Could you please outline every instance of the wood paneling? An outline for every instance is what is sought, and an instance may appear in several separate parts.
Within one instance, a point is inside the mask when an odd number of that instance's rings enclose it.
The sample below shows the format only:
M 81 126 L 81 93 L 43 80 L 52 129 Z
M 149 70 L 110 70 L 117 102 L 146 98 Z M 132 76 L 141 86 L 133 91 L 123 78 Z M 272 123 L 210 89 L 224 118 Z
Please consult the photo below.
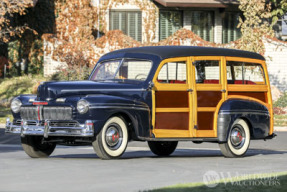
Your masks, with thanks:
M 188 96 L 188 92 L 186 91 L 158 91 L 160 92 L 156 92 L 156 108 L 184 108 L 189 107 Z
M 214 112 L 198 112 L 198 130 L 213 130 L 213 120 Z
M 187 112 L 167 112 L 165 113 L 156 113 L 155 129 L 166 129 L 183 130 L 188 130 L 189 128 L 189 113 Z
M 222 97 L 222 93 L 219 91 L 197 91 L 197 99 L 198 107 L 216 107 L 218 103 L 221 99 Z
M 267 100 L 267 96 L 265 92 L 228 92 L 228 95 L 238 95 L 252 97 L 256 99 L 260 100 L 266 103 L 267 103 L 268 99 Z

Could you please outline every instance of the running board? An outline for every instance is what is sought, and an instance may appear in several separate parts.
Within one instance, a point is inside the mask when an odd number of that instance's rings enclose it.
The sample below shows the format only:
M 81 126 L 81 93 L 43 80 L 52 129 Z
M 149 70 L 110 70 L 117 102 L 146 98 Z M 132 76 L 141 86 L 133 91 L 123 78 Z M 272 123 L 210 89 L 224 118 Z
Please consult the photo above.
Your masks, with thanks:
M 137 137 L 141 140 L 146 141 L 192 141 L 207 142 L 218 142 L 218 138 L 157 138 L 141 137 Z

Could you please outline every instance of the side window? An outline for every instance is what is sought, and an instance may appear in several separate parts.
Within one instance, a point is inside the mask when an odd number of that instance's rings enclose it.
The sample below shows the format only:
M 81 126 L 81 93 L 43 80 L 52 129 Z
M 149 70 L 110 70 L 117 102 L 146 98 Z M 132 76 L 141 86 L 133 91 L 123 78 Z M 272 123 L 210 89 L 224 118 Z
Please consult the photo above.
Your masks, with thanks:
M 196 76 L 196 83 L 199 84 L 219 84 L 220 76 L 220 72 L 219 61 L 211 60 L 197 60 L 196 62 L 195 60 Z
M 184 84 L 186 83 L 186 63 L 185 61 L 181 61 L 179 62 L 171 62 L 164 64 L 159 73 L 157 80 L 159 83 L 163 83 Z
M 265 84 L 265 80 L 264 73 L 262 66 L 260 64 L 252 63 L 248 63 L 232 61 L 227 61 L 227 78 L 228 84 L 250 84 L 248 85 L 257 84 Z

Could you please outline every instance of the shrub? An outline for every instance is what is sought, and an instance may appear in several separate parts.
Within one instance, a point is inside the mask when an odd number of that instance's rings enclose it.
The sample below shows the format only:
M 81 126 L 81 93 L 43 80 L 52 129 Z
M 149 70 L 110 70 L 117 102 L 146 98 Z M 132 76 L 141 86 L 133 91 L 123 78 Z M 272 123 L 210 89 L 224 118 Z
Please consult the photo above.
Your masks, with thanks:
M 62 80 L 87 80 L 89 76 L 92 69 L 86 66 L 81 67 L 75 66 L 69 66 L 66 68 L 62 68 L 57 70 L 59 71 L 51 76 L 51 80 L 59 81 Z
M 274 107 L 278 107 L 283 108 L 287 107 L 287 92 L 286 92 L 274 103 Z
M 274 114 L 278 115 L 282 115 L 287 113 L 283 110 L 283 109 L 278 107 L 274 107 L 273 110 Z

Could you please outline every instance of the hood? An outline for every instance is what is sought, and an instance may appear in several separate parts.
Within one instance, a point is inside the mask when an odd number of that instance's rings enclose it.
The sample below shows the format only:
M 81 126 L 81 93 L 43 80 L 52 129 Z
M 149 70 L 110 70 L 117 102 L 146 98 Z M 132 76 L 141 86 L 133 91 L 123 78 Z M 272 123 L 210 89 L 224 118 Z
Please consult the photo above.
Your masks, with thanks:
M 124 92 L 129 90 L 132 91 L 141 91 L 143 87 L 141 83 L 132 83 L 120 81 L 67 81 L 63 81 L 61 82 L 45 82 L 38 87 L 38 92 L 37 94 L 38 100 L 44 101 L 49 100 L 53 100 L 57 98 L 63 97 L 74 96 L 84 96 L 90 94 L 106 94 L 119 92 L 118 93 Z

